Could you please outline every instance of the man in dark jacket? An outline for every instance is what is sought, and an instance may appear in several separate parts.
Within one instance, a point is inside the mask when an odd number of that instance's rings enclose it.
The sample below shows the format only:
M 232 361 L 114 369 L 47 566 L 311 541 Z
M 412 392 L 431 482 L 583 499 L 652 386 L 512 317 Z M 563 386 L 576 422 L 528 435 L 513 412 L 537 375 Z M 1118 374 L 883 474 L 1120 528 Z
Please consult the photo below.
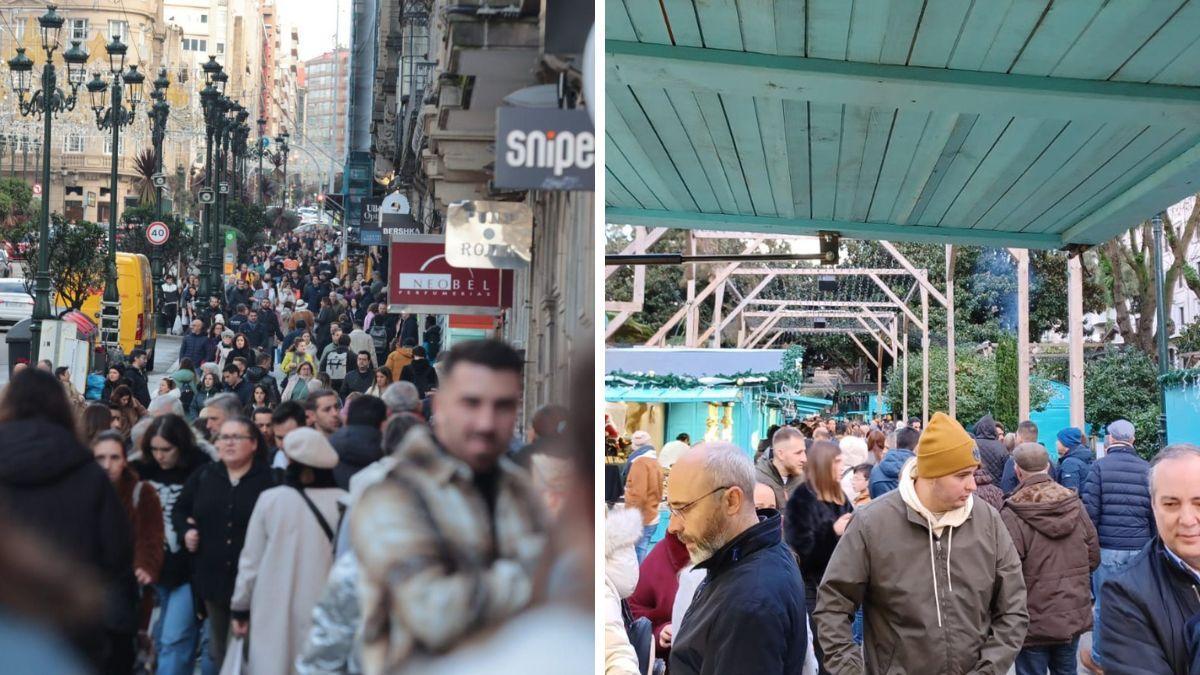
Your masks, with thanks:
M 1092 627 L 1090 572 L 1099 565 L 1100 551 L 1097 534 L 1075 493 L 1052 480 L 1048 474 L 1050 463 L 1047 451 L 1039 444 L 1023 443 L 1012 452 L 1021 483 L 1000 512 L 1022 562 L 1030 621 L 1023 647 L 1016 660 L 1017 672 L 1049 672 L 1053 675 L 1074 675 L 1077 671 L 1076 655 L 1080 635 Z
M 252 293 L 245 280 L 239 278 L 236 283 L 226 294 L 226 300 L 227 306 L 231 309 L 235 309 L 240 305 L 249 305 Z
M 904 427 L 896 430 L 896 447 L 886 453 L 881 461 L 872 469 L 869 479 L 868 488 L 871 499 L 875 499 L 897 488 L 901 471 L 907 461 L 915 457 L 914 450 L 920 438 L 920 431 L 911 427 Z
M 998 478 L 999 486 L 1006 496 L 1011 495 L 1017 488 L 1019 481 L 1016 475 L 1013 458 L 1009 456 L 1005 462 L 1002 475 Z M 1030 420 L 1024 420 L 1019 423 L 1015 432 L 1017 445 L 1024 443 L 1039 443 L 1039 430 L 1036 424 Z M 1049 476 L 1054 480 L 1058 481 L 1058 472 L 1054 458 L 1051 458 Z
M 1058 481 L 1063 486 L 1074 491 L 1078 494 L 1094 460 L 1094 453 L 1082 441 L 1082 433 L 1078 428 L 1068 427 L 1059 431 L 1056 438 L 1060 460 Z
M 993 480 L 998 482 L 1003 475 L 1004 465 L 1009 456 L 1004 444 L 997 436 L 995 421 L 990 414 L 985 414 L 974 426 L 973 435 L 981 456 L 982 466 L 992 476 Z
M 1097 627 L 1100 636 L 1102 664 L 1106 672 L 1137 675 L 1195 672 L 1196 653 L 1189 650 L 1188 629 L 1194 632 L 1195 618 L 1200 612 L 1200 509 L 1200 450 L 1195 445 L 1180 444 L 1166 447 L 1155 457 L 1149 471 L 1150 490 L 1158 536 L 1151 539 L 1136 558 L 1104 584 L 1097 604 L 1103 607 Z
M 145 370 L 149 359 L 145 350 L 139 348 L 131 351 L 129 357 L 129 366 L 125 372 L 125 377 L 128 381 L 134 397 L 144 406 L 148 406 L 151 398 L 148 388 L 148 380 Z
M 242 406 L 249 405 L 252 397 L 253 390 L 253 386 L 248 380 L 244 378 L 242 373 L 236 364 L 231 362 L 226 364 L 222 372 L 223 380 L 226 386 L 227 391 L 237 394 Z
M 780 428 L 772 435 L 770 449 L 761 455 L 755 465 L 756 473 L 756 481 L 768 486 L 775 495 L 775 508 L 782 512 L 791 495 L 803 482 L 803 473 L 807 461 L 806 450 L 807 445 L 802 433 L 794 427 L 785 426 Z
M 260 321 L 259 312 L 255 309 L 250 309 L 247 313 L 245 322 L 241 328 L 241 332 L 246 336 L 249 347 L 255 350 L 262 350 L 267 344 L 267 340 L 268 336 L 266 327 Z
M 365 351 L 360 351 L 357 356 L 356 369 L 347 372 L 341 386 L 339 394 L 344 399 L 352 392 L 364 393 L 374 382 L 374 370 L 371 366 L 371 358 L 369 353 Z
M 208 337 L 205 333 L 205 325 L 200 319 L 196 319 L 191 322 L 191 331 L 183 337 L 179 353 L 180 360 L 186 358 L 191 359 L 194 368 L 199 368 L 205 359 L 208 348 Z
M 346 424 L 329 436 L 329 442 L 338 454 L 339 462 L 333 470 L 334 478 L 340 488 L 348 490 L 351 477 L 366 466 L 382 458 L 381 439 L 381 428 L 387 418 L 387 408 L 382 399 L 372 396 L 362 396 L 351 402 L 348 408 Z
M 246 379 L 250 382 L 252 388 L 261 384 L 266 387 L 273 401 L 278 401 L 280 397 L 280 389 L 277 381 L 271 373 L 273 360 L 272 355 L 264 352 L 259 355 L 256 364 L 248 368 L 245 374 Z
M 1101 565 L 1093 574 L 1094 622 L 1100 623 L 1103 583 L 1124 568 L 1155 535 L 1154 519 L 1147 483 L 1148 463 L 1136 454 L 1134 447 L 1134 426 L 1128 420 L 1117 420 L 1107 426 L 1107 454 L 1092 464 L 1080 495 L 1088 513 L 1098 533 L 1101 550 Z M 1107 668 L 1101 659 L 1103 634 L 1094 634 L 1089 664 L 1088 654 L 1081 655 L 1085 666 Z
M 402 344 L 408 344 L 407 340 L 412 340 L 412 344 L 419 344 L 420 340 L 418 323 L 415 316 L 407 312 L 401 314 L 401 320 L 399 333 Z
M 683 542 L 696 569 L 706 571 L 706 577 L 698 589 L 685 618 L 670 646 L 670 671 L 675 675 L 718 675 L 730 673 L 753 673 L 757 675 L 778 675 L 802 672 L 808 639 L 803 584 L 792 553 L 782 540 L 780 515 L 774 511 L 755 512 L 753 501 L 754 469 L 746 452 L 727 442 L 703 442 L 690 449 L 672 466 L 668 489 L 671 517 L 668 530 Z
M 438 387 L 438 378 L 435 368 L 427 361 L 425 348 L 418 346 L 413 348 L 413 361 L 401 370 L 400 380 L 412 382 L 416 386 L 422 398 L 426 397 L 430 391 Z

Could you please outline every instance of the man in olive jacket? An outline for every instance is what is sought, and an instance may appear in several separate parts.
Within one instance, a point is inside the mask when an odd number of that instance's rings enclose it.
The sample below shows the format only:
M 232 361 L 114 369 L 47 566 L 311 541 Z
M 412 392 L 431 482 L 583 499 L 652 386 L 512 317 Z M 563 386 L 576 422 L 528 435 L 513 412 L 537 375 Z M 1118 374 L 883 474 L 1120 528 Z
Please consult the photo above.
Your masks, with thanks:
M 1021 563 L 1008 532 L 997 510 L 974 498 L 974 470 L 981 462 L 974 441 L 956 421 L 940 412 L 934 415 L 917 445 L 916 457 L 903 467 L 898 488 L 857 511 L 834 552 L 818 592 L 814 623 L 825 657 L 824 668 L 832 673 L 988 673 L 1003 675 L 1012 666 L 1026 635 L 1028 619 Z M 860 650 L 852 638 L 852 619 L 861 603 L 865 621 L 864 642 Z

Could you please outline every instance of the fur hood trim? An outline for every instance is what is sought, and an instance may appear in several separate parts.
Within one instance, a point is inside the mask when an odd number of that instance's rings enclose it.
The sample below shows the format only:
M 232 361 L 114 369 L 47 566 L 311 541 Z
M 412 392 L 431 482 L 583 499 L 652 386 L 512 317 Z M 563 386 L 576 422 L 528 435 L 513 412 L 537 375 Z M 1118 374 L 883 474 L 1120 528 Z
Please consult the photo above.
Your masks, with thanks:
M 606 558 L 611 558 L 613 554 L 625 547 L 633 547 L 641 536 L 643 530 L 642 517 L 640 511 L 624 507 L 617 507 L 612 509 L 607 513 L 605 527 L 605 552 Z

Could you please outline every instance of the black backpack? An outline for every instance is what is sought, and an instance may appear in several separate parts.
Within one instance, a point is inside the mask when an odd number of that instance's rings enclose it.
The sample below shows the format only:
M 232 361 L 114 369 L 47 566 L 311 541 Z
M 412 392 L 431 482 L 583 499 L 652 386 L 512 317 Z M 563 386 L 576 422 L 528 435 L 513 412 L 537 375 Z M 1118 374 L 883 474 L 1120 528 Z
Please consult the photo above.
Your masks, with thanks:
M 372 339 L 375 350 L 379 352 L 387 350 L 387 339 L 388 335 L 386 326 L 378 317 L 369 330 L 369 334 Z

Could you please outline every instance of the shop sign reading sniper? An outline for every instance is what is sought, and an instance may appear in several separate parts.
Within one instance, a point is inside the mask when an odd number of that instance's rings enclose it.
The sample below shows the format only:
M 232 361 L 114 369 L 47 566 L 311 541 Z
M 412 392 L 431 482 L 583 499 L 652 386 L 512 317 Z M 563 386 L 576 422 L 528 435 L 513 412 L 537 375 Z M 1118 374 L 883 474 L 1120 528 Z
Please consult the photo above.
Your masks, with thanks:
M 505 189 L 578 190 L 589 191 L 594 189 L 595 136 L 590 118 L 584 109 L 571 109 L 499 107 L 497 111 L 497 157 L 494 181 L 495 187 Z

